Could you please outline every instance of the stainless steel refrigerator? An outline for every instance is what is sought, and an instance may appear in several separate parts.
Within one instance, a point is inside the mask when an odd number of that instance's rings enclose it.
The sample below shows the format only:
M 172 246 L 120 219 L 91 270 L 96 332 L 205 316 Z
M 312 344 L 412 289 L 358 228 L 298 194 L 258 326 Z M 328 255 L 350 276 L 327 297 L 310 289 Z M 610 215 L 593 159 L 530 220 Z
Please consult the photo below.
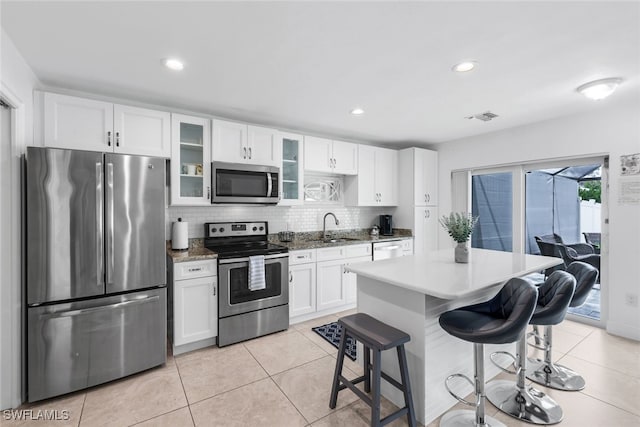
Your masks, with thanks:
M 26 161 L 26 227 L 27 385 L 28 400 L 32 402 L 106 382 L 165 363 L 166 359 L 166 259 L 165 234 L 165 159 L 158 158 L 69 150 L 28 147 Z

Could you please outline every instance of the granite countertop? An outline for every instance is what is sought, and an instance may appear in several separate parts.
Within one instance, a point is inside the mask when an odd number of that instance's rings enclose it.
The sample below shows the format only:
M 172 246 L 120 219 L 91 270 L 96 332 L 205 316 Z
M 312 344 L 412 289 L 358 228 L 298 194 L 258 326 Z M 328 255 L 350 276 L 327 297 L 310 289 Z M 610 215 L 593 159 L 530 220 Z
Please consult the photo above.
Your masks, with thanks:
M 394 234 L 389 236 L 384 236 L 372 237 L 370 234 L 370 229 L 359 229 L 357 230 L 342 230 L 328 233 L 329 237 L 338 239 L 345 238 L 349 240 L 334 242 L 326 242 L 322 241 L 322 232 L 299 232 L 295 233 L 294 241 L 288 242 L 281 242 L 277 234 L 269 235 L 269 241 L 273 243 L 285 246 L 291 251 L 352 245 L 382 241 L 408 239 L 412 238 L 411 230 L 405 229 L 394 229 Z
M 294 240 L 290 242 L 280 242 L 278 234 L 272 234 L 268 236 L 270 242 L 288 247 L 289 251 L 341 246 L 392 240 L 408 239 L 412 238 L 411 230 L 405 229 L 394 229 L 394 234 L 390 236 L 384 236 L 372 237 L 370 234 L 370 229 L 358 229 L 354 230 L 342 230 L 328 233 L 329 237 L 334 238 L 345 238 L 349 240 L 333 242 L 326 242 L 322 241 L 322 232 L 298 232 L 294 234 Z M 194 261 L 210 259 L 217 259 L 218 254 L 204 247 L 204 239 L 200 238 L 189 239 L 189 250 L 172 250 L 171 245 L 171 240 L 167 241 L 167 255 L 171 258 L 173 263 Z
M 213 259 L 217 258 L 217 253 L 204 247 L 202 238 L 196 238 L 192 239 L 189 239 L 189 250 L 173 250 L 171 247 L 171 240 L 167 241 L 167 255 L 171 258 L 174 263 Z

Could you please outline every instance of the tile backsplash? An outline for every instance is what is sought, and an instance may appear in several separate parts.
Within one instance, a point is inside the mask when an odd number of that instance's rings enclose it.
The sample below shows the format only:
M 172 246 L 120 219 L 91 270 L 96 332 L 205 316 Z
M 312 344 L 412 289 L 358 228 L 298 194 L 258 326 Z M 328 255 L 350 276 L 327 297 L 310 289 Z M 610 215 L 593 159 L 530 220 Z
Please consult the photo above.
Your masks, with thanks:
M 340 222 L 337 227 L 331 217 L 327 218 L 327 230 L 366 228 L 378 223 L 378 215 L 385 214 L 394 214 L 395 208 L 391 207 L 349 207 L 333 205 L 310 205 L 286 207 L 272 206 L 222 206 L 200 207 L 168 207 L 166 213 L 166 239 L 171 240 L 171 224 L 179 218 L 189 223 L 189 238 L 204 238 L 204 229 L 203 224 L 207 222 L 244 221 L 267 221 L 269 225 L 269 233 L 275 233 L 288 229 L 297 232 L 305 232 L 323 230 L 323 216 L 328 212 L 334 213 Z

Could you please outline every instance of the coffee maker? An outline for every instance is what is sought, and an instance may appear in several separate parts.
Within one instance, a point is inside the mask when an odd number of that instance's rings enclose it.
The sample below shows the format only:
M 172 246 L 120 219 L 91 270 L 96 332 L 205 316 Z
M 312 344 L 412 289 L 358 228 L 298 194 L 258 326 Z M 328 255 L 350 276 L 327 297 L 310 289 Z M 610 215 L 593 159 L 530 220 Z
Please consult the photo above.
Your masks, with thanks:
M 392 220 L 392 215 L 380 215 L 379 218 L 380 235 L 387 236 L 393 235 Z

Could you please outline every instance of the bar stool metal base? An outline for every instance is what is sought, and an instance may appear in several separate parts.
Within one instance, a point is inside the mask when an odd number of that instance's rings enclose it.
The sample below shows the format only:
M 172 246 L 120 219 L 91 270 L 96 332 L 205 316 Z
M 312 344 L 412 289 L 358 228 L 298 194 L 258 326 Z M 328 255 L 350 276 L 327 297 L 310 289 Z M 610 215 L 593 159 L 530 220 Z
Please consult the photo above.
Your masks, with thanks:
M 574 371 L 564 366 L 546 362 L 539 359 L 528 359 L 529 366 L 531 370 L 527 372 L 526 378 L 537 383 L 554 389 L 566 391 L 579 391 L 585 388 L 586 384 L 584 378 Z
M 480 425 L 476 424 L 476 415 L 475 411 L 467 410 L 454 410 L 443 415 L 440 421 L 440 427 L 506 427 L 506 425 L 493 417 L 486 416 L 484 417 L 485 423 Z
M 552 399 L 544 393 L 531 387 L 518 389 L 515 381 L 500 380 L 489 382 L 486 387 L 486 395 L 488 400 L 495 406 L 506 414 L 518 419 L 529 423 L 546 425 L 559 423 L 563 417 L 563 412 L 560 406 Z

